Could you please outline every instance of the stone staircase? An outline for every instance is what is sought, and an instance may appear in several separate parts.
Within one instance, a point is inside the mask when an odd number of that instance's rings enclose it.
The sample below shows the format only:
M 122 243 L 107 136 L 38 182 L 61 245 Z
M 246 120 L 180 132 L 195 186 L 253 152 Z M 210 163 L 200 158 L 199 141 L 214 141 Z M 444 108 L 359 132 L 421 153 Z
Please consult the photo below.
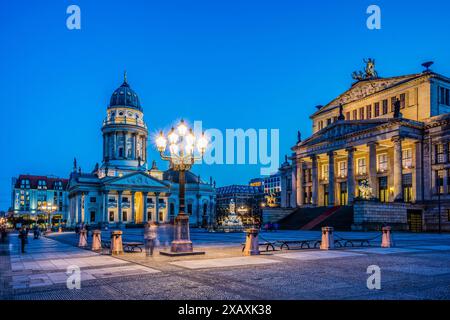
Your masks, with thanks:
M 353 223 L 353 207 L 349 206 L 339 206 L 337 207 L 322 207 L 300 208 L 295 209 L 292 213 L 280 220 L 278 222 L 280 229 L 289 230 L 319 230 L 324 226 L 328 226 L 333 227 L 337 230 L 351 230 L 351 226 Z

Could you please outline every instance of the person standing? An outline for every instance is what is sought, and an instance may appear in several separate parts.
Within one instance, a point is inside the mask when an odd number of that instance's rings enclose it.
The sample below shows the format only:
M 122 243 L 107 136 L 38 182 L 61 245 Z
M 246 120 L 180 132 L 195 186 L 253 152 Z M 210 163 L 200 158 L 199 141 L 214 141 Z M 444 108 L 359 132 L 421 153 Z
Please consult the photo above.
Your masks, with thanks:
M 25 246 L 27 242 L 28 238 L 28 233 L 25 227 L 23 225 L 19 232 L 19 238 L 21 242 L 21 252 L 24 253 L 25 253 Z
M 145 227 L 144 235 L 145 245 L 146 255 L 148 256 L 152 256 L 156 244 L 157 238 L 157 231 L 158 225 L 154 222 L 148 222 Z

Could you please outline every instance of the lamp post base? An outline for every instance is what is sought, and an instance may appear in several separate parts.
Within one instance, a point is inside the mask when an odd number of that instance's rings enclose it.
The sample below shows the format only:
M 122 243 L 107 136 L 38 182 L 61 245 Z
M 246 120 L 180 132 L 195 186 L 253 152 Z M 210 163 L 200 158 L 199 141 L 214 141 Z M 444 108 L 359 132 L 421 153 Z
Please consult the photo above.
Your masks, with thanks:
M 189 225 L 189 216 L 181 212 L 175 219 L 175 229 L 174 231 L 175 235 L 174 239 L 171 244 L 170 254 L 175 255 L 203 254 L 199 252 L 194 252 L 193 247 L 192 241 L 190 240 Z M 163 252 L 160 254 L 164 254 Z

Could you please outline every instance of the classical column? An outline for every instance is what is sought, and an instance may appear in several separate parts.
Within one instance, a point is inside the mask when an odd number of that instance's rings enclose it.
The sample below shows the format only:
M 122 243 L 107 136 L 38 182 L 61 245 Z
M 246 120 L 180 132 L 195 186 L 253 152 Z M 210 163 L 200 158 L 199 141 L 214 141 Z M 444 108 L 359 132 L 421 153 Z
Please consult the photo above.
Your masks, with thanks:
M 369 148 L 369 183 L 372 190 L 372 194 L 374 197 L 378 197 L 378 192 L 377 171 L 377 158 L 376 151 L 377 143 L 375 142 L 371 142 L 367 144 Z
M 347 160 L 347 182 L 348 202 L 349 204 L 353 202 L 355 194 L 355 190 L 354 169 L 354 154 L 355 148 L 351 147 L 346 149 L 348 155 Z
M 415 155 L 414 176 L 414 186 L 413 191 L 415 200 L 418 201 L 423 201 L 424 184 L 422 178 L 422 142 L 418 140 L 415 144 Z
M 142 192 L 143 198 L 143 221 L 145 224 L 148 220 L 147 207 L 147 200 L 148 192 Z
M 117 159 L 117 151 L 118 153 L 117 149 L 118 133 L 116 132 L 113 133 L 113 138 L 112 157 L 115 159 Z
M 107 223 L 109 222 L 108 211 L 108 199 L 109 191 L 107 190 L 106 189 L 103 193 L 104 211 L 103 216 L 103 220 L 106 224 Z
M 196 195 L 197 203 L 196 213 L 197 217 L 197 222 L 196 224 L 198 228 L 200 225 L 200 211 L 201 207 L 200 203 L 201 195 L 199 194 Z
M 335 205 L 335 184 L 334 163 L 334 155 L 335 155 L 334 151 L 332 151 L 328 153 L 328 158 L 329 162 L 328 167 L 328 205 L 333 206 Z
M 77 212 L 76 219 L 77 223 L 81 223 L 82 221 L 82 193 L 80 192 L 76 194 L 77 200 Z
M 304 200 L 303 179 L 304 178 L 303 173 L 303 164 L 301 160 L 299 160 L 298 162 L 297 160 L 296 177 L 296 199 L 297 206 L 301 206 L 304 204 Z
M 126 131 L 124 131 L 123 134 L 123 155 L 126 160 L 127 157 L 127 137 L 128 135 Z
M 143 155 L 143 161 L 145 164 L 147 157 L 147 140 L 145 135 L 144 135 L 142 140 L 144 141 L 142 142 L 143 148 L 142 153 Z
M 154 220 L 157 221 L 159 221 L 159 197 L 160 193 L 159 192 L 155 192 L 155 214 L 156 216 Z
M 292 163 L 291 178 L 291 188 L 292 190 L 291 197 L 289 205 L 289 207 L 293 208 L 297 206 L 297 164 L 294 160 Z
M 123 219 L 121 218 L 123 218 L 122 213 L 122 195 L 123 191 L 117 191 L 118 193 L 118 222 L 121 223 Z
M 316 154 L 311 156 L 312 162 L 312 204 L 316 206 L 318 205 L 318 189 L 319 183 L 318 178 L 318 162 Z
M 131 221 L 132 223 L 136 223 L 135 218 L 135 191 L 131 191 Z
M 136 160 L 136 133 L 133 133 L 132 138 L 132 159 L 135 160 Z
M 394 201 L 403 201 L 402 175 L 402 148 L 401 141 L 402 139 L 398 136 L 394 137 L 392 140 L 394 144 L 394 159 L 393 168 L 394 188 Z

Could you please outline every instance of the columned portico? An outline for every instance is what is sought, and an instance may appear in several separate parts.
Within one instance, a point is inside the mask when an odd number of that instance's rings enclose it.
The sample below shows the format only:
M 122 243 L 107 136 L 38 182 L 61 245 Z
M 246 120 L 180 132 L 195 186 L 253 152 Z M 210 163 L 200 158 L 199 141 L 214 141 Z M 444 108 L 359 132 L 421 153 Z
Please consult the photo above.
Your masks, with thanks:
M 108 202 L 109 192 L 110 191 L 107 190 L 103 191 L 103 221 L 104 223 L 108 223 L 109 219 L 108 214 Z
M 159 223 L 159 198 L 160 194 L 159 192 L 155 192 L 155 217 L 154 221 L 158 221 Z
M 354 199 L 355 193 L 355 189 L 354 168 L 354 153 L 356 149 L 353 147 L 351 147 L 346 149 L 347 155 L 347 185 L 348 199 L 348 203 L 352 203 Z
M 148 192 L 143 192 L 143 222 L 146 223 L 148 222 L 147 202 Z
M 312 155 L 311 157 L 312 163 L 312 204 L 316 206 L 318 205 L 318 197 L 319 185 L 318 166 L 318 160 L 316 155 Z
M 328 205 L 333 206 L 335 205 L 335 184 L 334 163 L 334 159 L 335 153 L 336 152 L 332 151 L 328 153 Z
M 378 193 L 377 171 L 377 158 L 376 149 L 378 144 L 375 142 L 369 142 L 367 145 L 369 149 L 369 173 L 368 175 L 369 179 L 369 183 L 372 189 L 372 196 L 377 197 Z
M 117 191 L 118 195 L 118 222 L 121 223 L 122 223 L 123 218 L 122 215 L 122 193 L 124 192 L 120 191 Z
M 402 175 L 402 137 L 397 136 L 391 139 L 394 144 L 394 161 L 393 166 L 394 170 L 393 174 L 394 184 L 394 201 L 403 201 Z
M 296 198 L 297 206 L 300 206 L 304 204 L 304 190 L 303 185 L 304 181 L 303 166 L 303 162 L 298 160 L 296 170 Z
M 131 191 L 131 221 L 135 221 L 135 215 L 136 217 L 135 210 L 135 191 Z

